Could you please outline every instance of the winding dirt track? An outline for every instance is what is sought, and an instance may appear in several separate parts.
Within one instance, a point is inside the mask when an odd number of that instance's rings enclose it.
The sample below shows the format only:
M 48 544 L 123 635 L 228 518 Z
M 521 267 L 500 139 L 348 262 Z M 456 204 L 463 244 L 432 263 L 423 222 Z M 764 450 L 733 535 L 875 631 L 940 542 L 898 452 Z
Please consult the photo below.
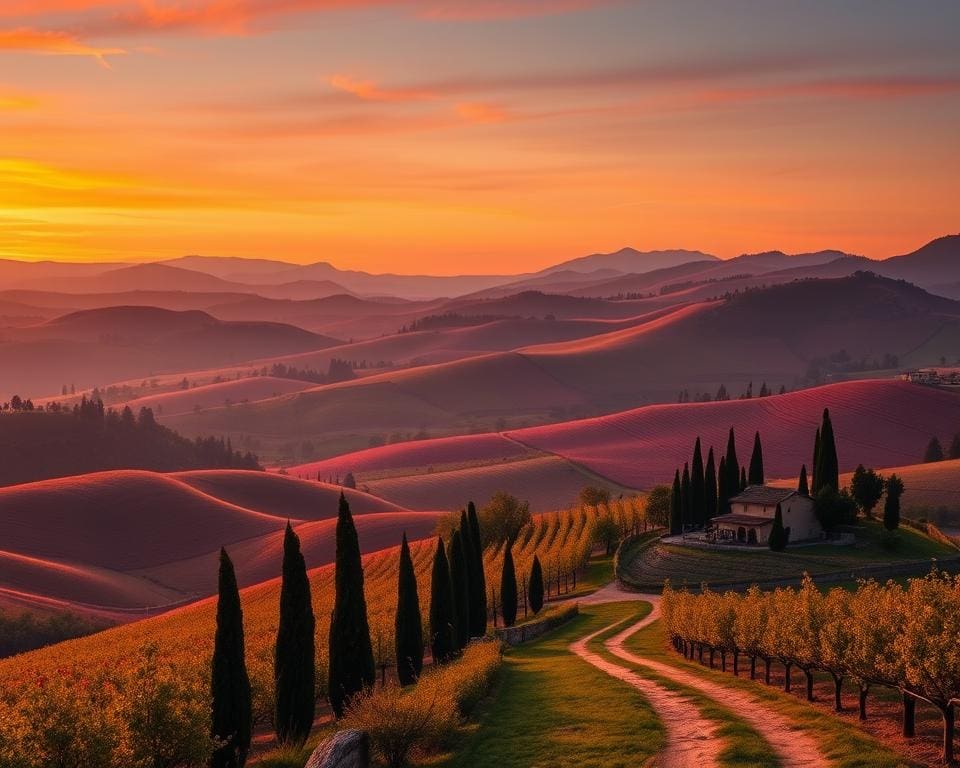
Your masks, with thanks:
M 713 737 L 717 724 L 703 717 L 698 707 L 686 697 L 619 665 L 613 663 L 590 651 L 587 646 L 595 637 L 621 622 L 617 622 L 582 638 L 571 644 L 570 650 L 589 663 L 608 674 L 631 685 L 643 694 L 665 727 L 666 735 L 666 745 L 653 759 L 651 765 L 657 768 L 715 768 L 718 764 L 718 755 L 722 743 Z
M 589 605 L 622 600 L 637 600 L 651 603 L 652 611 L 643 619 L 606 640 L 605 645 L 611 653 L 633 664 L 646 668 L 660 676 L 694 689 L 732 711 L 764 737 L 777 754 L 783 768 L 827 768 L 830 764 L 816 740 L 789 718 L 772 709 L 762 700 L 745 691 L 720 684 L 692 672 L 661 662 L 636 655 L 624 647 L 625 640 L 660 618 L 660 596 L 623 592 L 615 583 L 580 601 Z M 598 632 L 571 645 L 571 650 L 602 669 L 633 684 L 630 680 L 601 666 L 578 650 L 578 645 L 587 653 L 586 645 Z M 667 727 L 667 746 L 662 754 L 663 760 L 659 765 L 668 766 L 690 764 L 685 762 L 667 762 L 674 736 Z M 661 686 L 591 654 L 601 663 L 632 676 L 646 684 L 662 690 Z M 674 716 L 658 706 L 658 700 L 637 685 L 650 698 L 651 704 L 667 725 Z M 683 720 L 672 720 L 679 723 L 690 723 L 685 715 Z

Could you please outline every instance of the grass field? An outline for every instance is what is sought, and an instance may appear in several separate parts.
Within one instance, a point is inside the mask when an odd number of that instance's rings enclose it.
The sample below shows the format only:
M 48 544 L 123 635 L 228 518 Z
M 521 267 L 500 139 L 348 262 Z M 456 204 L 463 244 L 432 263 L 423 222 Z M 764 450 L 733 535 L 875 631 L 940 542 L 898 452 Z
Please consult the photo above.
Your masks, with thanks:
M 620 604 L 588 607 L 577 618 L 540 640 L 507 652 L 497 689 L 481 713 L 479 725 L 467 731 L 453 753 L 435 764 L 448 768 L 466 768 L 481 765 L 495 765 L 499 768 L 528 768 L 533 765 L 578 768 L 624 768 L 643 765 L 663 746 L 663 728 L 638 692 L 587 664 L 567 650 L 571 641 L 620 620 L 640 620 L 650 606 Z
M 656 542 L 634 550 L 632 561 L 623 565 L 621 577 L 637 589 L 659 590 L 667 578 L 676 587 L 698 587 L 705 582 L 714 587 L 746 583 L 768 583 L 800 577 L 805 571 L 813 575 L 837 574 L 873 565 L 919 563 L 954 557 L 960 554 L 956 549 L 940 543 L 913 529 L 901 527 L 898 545 L 893 549 L 884 548 L 880 543 L 882 527 L 878 522 L 861 520 L 857 530 L 857 545 L 843 547 L 824 544 L 806 547 L 793 547 L 779 554 L 763 548 L 752 551 L 700 549 Z

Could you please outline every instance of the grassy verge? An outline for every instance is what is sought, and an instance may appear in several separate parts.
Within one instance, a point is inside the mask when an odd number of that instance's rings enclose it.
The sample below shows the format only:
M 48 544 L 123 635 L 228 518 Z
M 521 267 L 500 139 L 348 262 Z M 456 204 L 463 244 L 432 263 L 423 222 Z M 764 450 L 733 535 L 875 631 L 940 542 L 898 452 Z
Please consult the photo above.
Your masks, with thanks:
M 912 768 L 919 765 L 888 748 L 862 730 L 792 696 L 765 685 L 761 682 L 706 668 L 698 663 L 686 660 L 668 648 L 661 622 L 657 622 L 627 639 L 625 647 L 638 655 L 664 662 L 678 668 L 687 669 L 723 685 L 744 689 L 775 711 L 793 720 L 797 725 L 815 736 L 827 757 L 836 768 Z
M 466 728 L 454 752 L 431 764 L 454 768 L 493 764 L 500 768 L 528 768 L 533 765 L 566 768 L 631 768 L 642 765 L 663 746 L 664 734 L 662 725 L 639 693 L 574 656 L 567 647 L 576 639 L 620 620 L 639 620 L 650 607 L 643 605 L 618 604 L 589 607 L 571 622 L 532 643 L 510 650 L 504 660 L 497 689 L 481 710 L 479 724 Z
M 758 732 L 732 711 L 693 689 L 663 677 L 640 665 L 633 664 L 611 653 L 604 645 L 605 638 L 598 637 L 589 644 L 590 650 L 610 661 L 639 673 L 644 677 L 653 680 L 667 688 L 682 694 L 696 705 L 706 718 L 717 723 L 716 736 L 725 743 L 719 755 L 719 764 L 725 768 L 774 768 L 781 764 L 774 750 Z

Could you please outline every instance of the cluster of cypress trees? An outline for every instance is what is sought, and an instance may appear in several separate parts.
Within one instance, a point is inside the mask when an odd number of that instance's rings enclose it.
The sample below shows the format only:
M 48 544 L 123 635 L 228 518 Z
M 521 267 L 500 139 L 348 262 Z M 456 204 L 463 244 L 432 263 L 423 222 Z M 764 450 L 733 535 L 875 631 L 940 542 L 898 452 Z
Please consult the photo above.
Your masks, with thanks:
M 718 466 L 715 461 L 713 446 L 708 451 L 706 465 L 703 461 L 701 439 L 696 439 L 692 460 L 684 465 L 682 473 L 678 468 L 673 481 L 671 497 L 670 526 L 671 534 L 680 534 L 685 526 L 697 528 L 705 527 L 710 520 L 729 511 L 729 499 L 741 492 L 748 485 L 762 485 L 764 481 L 762 446 L 759 432 L 756 433 L 748 472 L 746 467 L 741 467 L 737 456 L 734 429 L 730 428 L 725 455 L 721 455 Z
M 433 657 L 436 663 L 444 663 L 458 655 L 472 637 L 486 634 L 487 616 L 486 586 L 483 565 L 482 542 L 478 517 L 474 503 L 470 502 L 466 510 L 461 511 L 459 524 L 446 545 L 440 536 L 434 558 L 431 579 L 430 638 Z

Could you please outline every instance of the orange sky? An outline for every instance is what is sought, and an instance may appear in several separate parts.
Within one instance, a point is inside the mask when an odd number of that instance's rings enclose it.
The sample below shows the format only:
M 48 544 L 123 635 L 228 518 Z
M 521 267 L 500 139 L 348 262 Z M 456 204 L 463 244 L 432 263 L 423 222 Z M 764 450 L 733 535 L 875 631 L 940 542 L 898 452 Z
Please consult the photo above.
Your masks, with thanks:
M 775 248 L 796 252 L 831 247 L 878 257 L 909 251 L 933 237 L 960 230 L 956 188 L 960 162 L 960 60 L 952 34 L 960 25 L 957 3 L 929 2 L 919 14 L 893 1 L 819 2 L 548 0 L 132 0 L 5 0 L 0 7 L 0 258 L 149 261 L 192 253 L 330 261 L 342 267 L 401 272 L 523 272 L 581 254 L 620 248 L 696 248 L 724 256 Z

